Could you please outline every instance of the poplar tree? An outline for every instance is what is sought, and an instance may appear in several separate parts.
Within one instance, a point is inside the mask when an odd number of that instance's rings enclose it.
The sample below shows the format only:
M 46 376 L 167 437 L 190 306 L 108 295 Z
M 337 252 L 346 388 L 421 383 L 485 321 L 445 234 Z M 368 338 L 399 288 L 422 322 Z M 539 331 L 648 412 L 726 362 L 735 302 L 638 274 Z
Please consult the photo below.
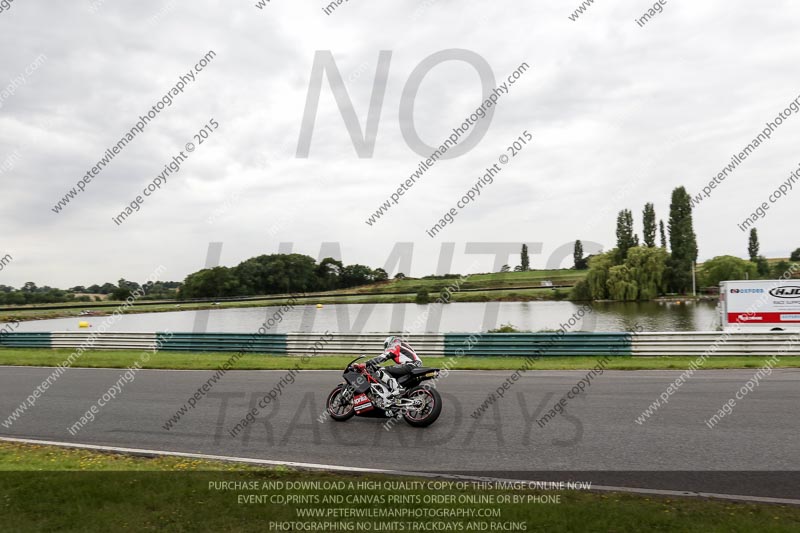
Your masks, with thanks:
M 756 228 L 752 228 L 749 235 L 748 253 L 750 258 L 750 261 L 754 262 L 758 262 L 759 247 L 759 242 Z
M 680 293 L 686 293 L 691 286 L 691 278 L 692 266 L 698 255 L 696 236 L 693 227 L 692 209 L 690 196 L 683 186 L 674 189 L 672 193 L 668 225 L 671 254 L 669 263 L 670 279 L 669 286 L 672 291 Z
M 588 267 L 587 262 L 583 255 L 584 251 L 583 250 L 582 242 L 580 240 L 576 240 L 574 246 L 574 251 L 573 255 L 574 259 L 574 266 L 575 270 L 583 270 Z
M 656 246 L 656 217 L 653 203 L 646 203 L 643 212 L 643 240 L 645 245 L 652 248 Z
M 616 258 L 617 264 L 623 263 L 627 256 L 628 249 L 639 245 L 638 238 L 634 232 L 633 214 L 630 210 L 625 209 L 619 212 L 617 219 L 616 235 L 617 239 L 617 254 Z

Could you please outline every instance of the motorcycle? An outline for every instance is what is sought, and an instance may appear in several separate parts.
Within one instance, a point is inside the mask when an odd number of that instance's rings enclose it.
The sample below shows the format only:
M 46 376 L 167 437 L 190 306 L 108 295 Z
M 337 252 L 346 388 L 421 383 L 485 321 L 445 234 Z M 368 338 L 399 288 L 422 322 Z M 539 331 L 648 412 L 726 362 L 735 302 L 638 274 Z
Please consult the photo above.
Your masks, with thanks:
M 435 388 L 421 384 L 425 381 L 435 379 L 439 373 L 439 368 L 414 367 L 410 373 L 396 378 L 399 385 L 405 389 L 399 398 L 393 398 L 388 388 L 374 376 L 380 367 L 355 363 L 366 356 L 362 355 L 349 363 L 343 373 L 344 383 L 337 385 L 329 395 L 326 404 L 328 414 L 334 421 L 345 421 L 355 416 L 389 418 L 404 418 L 409 425 L 416 427 L 425 427 L 434 423 L 441 414 L 442 406 L 441 396 Z

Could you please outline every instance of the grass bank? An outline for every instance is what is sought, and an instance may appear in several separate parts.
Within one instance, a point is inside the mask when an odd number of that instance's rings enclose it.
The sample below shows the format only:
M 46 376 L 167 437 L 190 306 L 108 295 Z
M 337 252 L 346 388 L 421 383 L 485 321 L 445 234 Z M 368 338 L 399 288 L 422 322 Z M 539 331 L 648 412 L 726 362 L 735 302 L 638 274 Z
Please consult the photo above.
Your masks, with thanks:
M 317 356 L 302 364 L 298 356 L 252 354 L 241 357 L 234 368 L 241 370 L 272 370 L 289 369 L 299 365 L 301 369 L 314 370 L 340 370 L 356 356 Z M 142 368 L 165 369 L 216 369 L 235 353 L 199 352 L 171 352 L 163 351 L 151 355 L 150 360 Z M 37 366 L 55 366 L 63 362 L 73 351 L 64 349 L 2 348 L 0 352 L 0 365 Z M 679 370 L 686 369 L 698 356 L 654 357 L 614 356 L 604 368 L 611 370 Z M 136 350 L 98 350 L 85 352 L 72 366 L 92 368 L 127 368 L 140 359 L 143 352 Z M 516 370 L 523 365 L 524 357 L 464 357 L 456 358 L 457 363 L 451 367 L 458 370 Z M 540 370 L 571 370 L 590 369 L 597 365 L 600 356 L 546 357 L 536 362 L 533 368 Z M 744 357 L 714 357 L 706 360 L 703 369 L 734 369 L 758 368 L 764 365 L 762 357 Z M 775 367 L 780 368 L 800 368 L 800 357 L 782 357 Z M 424 363 L 429 366 L 440 364 L 444 358 L 424 357 Z
M 347 531 L 366 524 L 369 530 L 398 531 L 469 531 L 469 524 L 479 524 L 471 530 L 502 530 L 504 526 L 488 528 L 490 524 L 505 524 L 505 531 L 585 531 L 788 532 L 800 529 L 800 509 L 795 507 L 695 499 L 577 491 L 555 491 L 478 489 L 467 484 L 436 489 L 423 479 L 336 475 L 170 457 L 147 458 L 99 453 L 85 450 L 0 442 L 0 521 L 6 531 L 253 531 L 276 531 L 283 522 L 301 523 L 294 530 L 317 531 Z M 485 517 L 409 518 L 355 518 L 343 516 L 349 509 L 363 514 L 388 509 L 424 509 L 440 514 L 471 510 L 500 516 Z M 419 483 L 408 491 L 358 490 L 358 483 L 370 483 L 380 488 L 398 482 Z M 387 495 L 399 493 L 421 501 L 412 505 L 386 504 Z M 302 514 L 319 508 L 331 518 L 310 518 Z M 293 497 L 296 501 L 279 503 L 269 501 L 274 496 Z M 306 484 L 304 488 L 288 489 L 278 487 L 297 482 Z M 363 503 L 347 503 L 347 499 L 374 497 Z M 432 523 L 448 529 L 431 529 Z

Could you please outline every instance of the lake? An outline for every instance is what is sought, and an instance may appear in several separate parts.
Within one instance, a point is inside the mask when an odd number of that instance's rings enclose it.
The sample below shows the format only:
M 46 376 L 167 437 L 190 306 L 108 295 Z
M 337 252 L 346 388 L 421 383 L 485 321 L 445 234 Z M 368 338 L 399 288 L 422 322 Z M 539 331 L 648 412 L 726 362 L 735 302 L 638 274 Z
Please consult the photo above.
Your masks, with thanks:
M 145 332 L 162 331 L 185 332 L 198 331 L 251 333 L 272 316 L 275 325 L 268 331 L 275 333 L 300 332 L 375 333 L 407 330 L 412 333 L 482 332 L 508 322 L 518 329 L 532 331 L 555 330 L 572 319 L 571 331 L 632 331 L 639 325 L 643 331 L 714 331 L 720 326 L 715 302 L 595 302 L 589 310 L 582 304 L 563 301 L 523 302 L 460 303 L 419 305 L 413 304 L 355 304 L 327 305 L 320 309 L 315 306 L 297 306 L 282 316 L 276 316 L 277 307 L 262 307 L 132 314 L 128 314 L 107 330 Z M 97 316 L 22 322 L 17 331 L 55 331 L 78 330 L 78 320 L 84 320 L 96 328 L 108 317 Z

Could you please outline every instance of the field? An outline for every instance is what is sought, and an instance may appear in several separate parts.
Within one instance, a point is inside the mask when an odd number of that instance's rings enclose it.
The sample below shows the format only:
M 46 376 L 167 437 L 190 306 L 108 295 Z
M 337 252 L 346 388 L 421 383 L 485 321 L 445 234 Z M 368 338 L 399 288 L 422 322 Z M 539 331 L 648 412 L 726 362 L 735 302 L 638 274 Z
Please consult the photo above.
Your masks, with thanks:
M 551 281 L 556 285 L 573 285 L 584 278 L 587 271 L 580 271 L 565 269 L 559 270 L 533 270 L 525 272 L 514 272 L 475 274 L 466 276 L 462 282 L 457 279 L 395 279 L 382 283 L 357 287 L 346 292 L 361 293 L 379 291 L 385 293 L 415 293 L 421 290 L 426 290 L 430 292 L 438 292 L 446 287 L 457 283 L 461 290 L 486 290 L 522 287 L 539 288 L 542 281 Z

